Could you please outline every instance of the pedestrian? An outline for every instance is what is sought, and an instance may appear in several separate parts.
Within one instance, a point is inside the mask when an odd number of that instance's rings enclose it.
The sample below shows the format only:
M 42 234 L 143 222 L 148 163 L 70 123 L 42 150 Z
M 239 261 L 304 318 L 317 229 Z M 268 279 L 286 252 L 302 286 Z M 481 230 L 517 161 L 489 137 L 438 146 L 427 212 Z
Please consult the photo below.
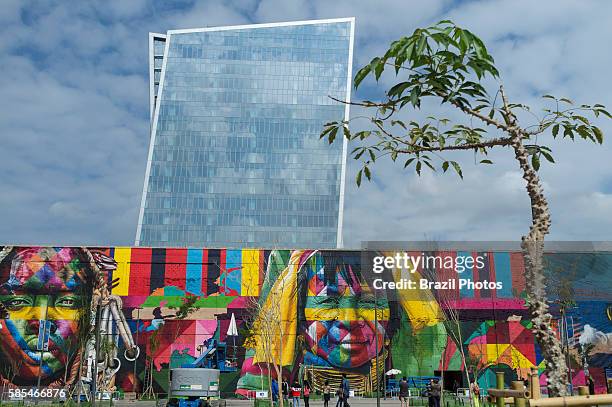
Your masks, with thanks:
M 470 392 L 472 396 L 472 398 L 474 402 L 474 407 L 480 407 L 480 389 L 477 382 L 474 380 L 470 385 Z
M 407 378 L 405 376 L 400 380 L 399 385 L 399 394 L 400 406 L 404 406 L 408 407 L 409 405 L 409 395 Z
M 342 388 L 342 383 L 336 392 L 337 398 L 337 400 L 336 407 L 343 407 L 344 401 L 343 403 Z
M 589 393 L 590 395 L 594 395 L 595 393 L 595 385 L 594 381 L 590 375 L 586 378 L 588 378 L 588 383 Z
M 284 401 L 288 403 L 289 391 L 289 385 L 286 379 L 284 377 L 281 385 L 282 389 L 282 394 Z
M 434 385 L 433 379 L 430 379 L 429 383 L 428 383 L 424 392 L 424 396 L 428 398 L 428 407 L 434 407 L 434 403 L 432 391 L 433 391 L 433 383 Z
M 298 382 L 294 381 L 292 387 L 291 385 L 291 389 L 292 403 L 293 407 L 299 407 L 300 403 L 299 402 L 301 395 L 302 390 Z
M 442 389 L 438 379 L 434 379 L 433 383 L 431 387 L 431 393 L 433 400 L 433 407 L 440 407 L 440 403 L 441 393 Z
M 309 407 L 309 398 L 311 390 L 308 380 L 304 380 L 303 387 L 303 393 L 304 405 L 305 407 Z
M 350 407 L 349 402 L 348 404 L 348 399 L 350 396 L 350 383 L 345 373 L 342 376 L 342 399 L 344 404 L 343 407 Z
M 278 383 L 276 379 L 274 378 L 273 377 L 271 387 L 273 402 L 276 403 L 278 402 L 279 390 Z
M 331 398 L 331 387 L 329 384 L 329 380 L 326 380 L 325 383 L 323 393 L 324 407 L 329 407 L 329 402 Z

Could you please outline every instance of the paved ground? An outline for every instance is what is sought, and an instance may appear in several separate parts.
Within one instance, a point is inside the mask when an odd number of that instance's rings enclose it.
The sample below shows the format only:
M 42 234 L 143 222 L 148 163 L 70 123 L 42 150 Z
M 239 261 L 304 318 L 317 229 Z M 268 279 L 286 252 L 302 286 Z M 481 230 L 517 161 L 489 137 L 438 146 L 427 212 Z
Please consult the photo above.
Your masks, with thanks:
M 348 400 L 351 407 L 376 407 L 376 400 L 367 398 L 353 398 Z M 253 406 L 254 402 L 251 400 L 226 400 L 226 407 L 242 407 Z M 400 406 L 399 400 L 387 400 L 381 399 L 380 404 L 382 407 Z M 323 407 L 323 400 L 313 400 L 308 404 L 312 407 Z M 421 406 L 424 404 L 418 400 L 415 400 L 410 403 L 411 407 L 416 405 Z M 330 407 L 335 407 L 336 400 L 332 400 L 330 403 Z M 284 404 L 284 407 L 292 407 L 291 403 L 287 404 Z M 300 407 L 304 407 L 303 400 L 300 400 Z

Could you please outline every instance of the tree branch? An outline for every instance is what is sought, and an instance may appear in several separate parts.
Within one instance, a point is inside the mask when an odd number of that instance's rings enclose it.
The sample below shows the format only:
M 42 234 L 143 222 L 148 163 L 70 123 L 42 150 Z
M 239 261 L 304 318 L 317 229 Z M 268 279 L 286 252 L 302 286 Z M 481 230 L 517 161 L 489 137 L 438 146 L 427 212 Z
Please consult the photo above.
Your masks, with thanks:
M 471 143 L 455 145 L 445 146 L 430 147 L 415 145 L 411 145 L 412 149 L 402 150 L 397 150 L 398 153 L 403 153 L 410 154 L 419 152 L 438 151 L 463 150 L 474 150 L 482 148 L 491 148 L 495 146 L 507 146 L 511 145 L 511 138 L 507 137 L 502 138 L 497 138 L 482 142 L 476 143 Z

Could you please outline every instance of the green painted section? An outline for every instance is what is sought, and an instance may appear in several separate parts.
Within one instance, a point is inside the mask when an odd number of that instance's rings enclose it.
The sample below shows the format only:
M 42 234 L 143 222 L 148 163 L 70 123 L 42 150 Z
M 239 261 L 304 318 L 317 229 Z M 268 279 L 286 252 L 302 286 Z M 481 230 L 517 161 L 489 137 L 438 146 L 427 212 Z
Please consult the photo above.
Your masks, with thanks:
M 177 307 L 181 305 L 184 295 L 170 296 L 166 295 L 164 296 L 149 296 L 141 306 L 145 307 L 153 308 L 162 306 L 167 307 Z M 198 299 L 195 304 L 197 308 L 225 308 L 237 297 L 231 296 L 223 296 L 211 296 Z
M 401 369 L 402 375 L 411 376 L 428 376 L 433 374 L 433 371 L 438 369 L 439 363 L 446 344 L 447 337 L 444 325 L 440 323 L 430 327 L 426 327 L 416 331 L 413 330 L 407 316 L 403 313 L 401 316 L 400 326 L 394 336 L 391 347 L 391 352 L 393 364 L 392 368 Z

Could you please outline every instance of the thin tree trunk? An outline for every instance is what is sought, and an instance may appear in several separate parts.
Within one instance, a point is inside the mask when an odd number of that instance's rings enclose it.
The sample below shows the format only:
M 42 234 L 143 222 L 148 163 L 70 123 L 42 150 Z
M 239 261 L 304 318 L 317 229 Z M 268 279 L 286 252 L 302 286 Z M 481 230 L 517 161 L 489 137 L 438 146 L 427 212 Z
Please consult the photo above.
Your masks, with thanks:
M 545 237 L 549 232 L 551 222 L 548 204 L 543 192 L 541 180 L 535 170 L 529 163 L 529 154 L 523 143 L 523 139 L 528 139 L 528 135 L 518 126 L 516 118 L 510 107 L 502 86 L 499 91 L 502 97 L 504 114 L 516 160 L 518 161 L 530 200 L 532 215 L 532 222 L 528 234 L 522 238 L 521 244 L 525 267 L 526 290 L 528 307 L 532 323 L 532 330 L 539 344 L 546 363 L 546 369 L 548 376 L 548 382 L 549 396 L 553 397 L 567 395 L 567 367 L 560 343 L 551 326 L 552 316 L 549 311 L 545 289 L 543 270 L 544 242 Z
M 528 162 L 529 155 L 522 141 L 523 134 L 516 126 L 514 117 L 509 115 L 509 122 L 514 128 L 511 134 L 512 144 L 516 158 L 522 171 L 522 177 L 527 183 L 526 188 L 530 199 L 532 214 L 532 222 L 528 234 L 522 238 L 522 251 L 524 259 L 527 300 L 532 323 L 532 330 L 539 344 L 546 363 L 548 378 L 549 396 L 555 396 L 567 395 L 566 376 L 567 369 L 559 341 L 551 327 L 552 317 L 548 310 L 543 271 L 544 239 L 549 232 L 550 222 L 550 215 L 547 201 L 544 195 L 541 181 L 537 173 Z

